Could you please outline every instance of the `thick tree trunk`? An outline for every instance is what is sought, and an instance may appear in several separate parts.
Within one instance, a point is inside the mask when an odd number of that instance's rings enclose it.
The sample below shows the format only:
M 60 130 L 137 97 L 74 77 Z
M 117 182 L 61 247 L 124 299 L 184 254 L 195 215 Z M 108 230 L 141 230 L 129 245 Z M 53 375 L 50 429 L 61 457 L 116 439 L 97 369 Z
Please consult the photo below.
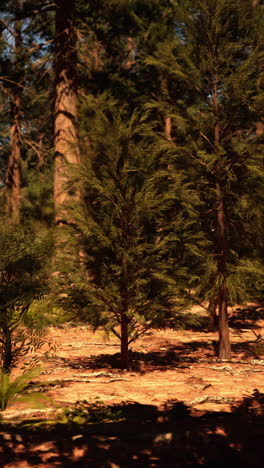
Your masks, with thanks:
M 14 89 L 13 98 L 11 104 L 11 109 L 10 114 L 11 118 L 10 133 L 10 152 L 6 174 L 7 196 L 7 214 L 12 221 L 19 223 L 20 219 L 21 189 L 21 140 L 20 136 L 21 130 L 21 116 L 22 112 L 21 107 L 21 87 L 17 85 Z M 17 21 L 15 25 L 15 61 L 20 59 L 22 43 L 21 34 L 21 24 Z
M 77 64 L 76 53 L 76 48 L 77 38 L 75 26 L 75 0 L 69 0 L 66 2 L 62 0 L 56 0 L 56 21 L 55 54 L 54 62 L 55 68 L 55 86 L 54 127 L 55 165 L 54 166 L 54 199 L 57 225 L 58 224 L 67 222 L 67 215 L 65 209 L 65 205 L 71 200 L 79 197 L 78 190 L 76 187 L 67 188 L 66 185 L 68 180 L 67 173 L 67 164 L 72 163 L 76 164 L 80 161 L 78 142 L 78 135 L 76 127 L 77 113 L 77 77 L 76 68 Z
M 121 369 L 129 369 L 129 362 L 128 333 L 128 327 L 129 321 L 126 313 L 124 311 L 121 315 Z

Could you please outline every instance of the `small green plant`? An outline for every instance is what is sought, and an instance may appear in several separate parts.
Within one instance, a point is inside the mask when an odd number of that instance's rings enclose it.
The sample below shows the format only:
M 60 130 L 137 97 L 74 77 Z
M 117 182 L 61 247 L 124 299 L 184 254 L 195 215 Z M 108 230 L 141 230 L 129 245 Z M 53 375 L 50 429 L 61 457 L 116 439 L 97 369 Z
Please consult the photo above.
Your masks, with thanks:
M 43 298 L 48 291 L 48 271 L 53 243 L 52 238 L 45 233 L 36 235 L 28 230 L 24 227 L 10 224 L 7 220 L 0 223 L 0 367 L 5 374 L 10 374 L 12 369 L 20 358 L 38 349 L 45 342 L 41 328 L 39 324 L 31 323 L 26 323 L 26 317 L 32 303 L 38 299 Z
M 17 377 L 15 380 L 11 381 L 11 377 L 10 373 L 7 373 L 0 369 L 0 411 L 4 411 L 9 404 L 17 400 L 35 402 L 40 399 L 45 399 L 44 395 L 38 392 L 34 392 L 26 394 L 28 390 L 30 382 L 37 376 L 41 373 L 41 367 L 37 366 Z
M 73 408 L 68 408 L 64 409 L 62 415 L 60 415 L 60 422 L 65 423 L 74 423 L 78 424 L 93 423 L 115 421 L 125 418 L 122 409 L 116 405 L 110 406 L 106 404 L 98 398 L 96 398 L 92 401 L 82 400 L 76 402 Z

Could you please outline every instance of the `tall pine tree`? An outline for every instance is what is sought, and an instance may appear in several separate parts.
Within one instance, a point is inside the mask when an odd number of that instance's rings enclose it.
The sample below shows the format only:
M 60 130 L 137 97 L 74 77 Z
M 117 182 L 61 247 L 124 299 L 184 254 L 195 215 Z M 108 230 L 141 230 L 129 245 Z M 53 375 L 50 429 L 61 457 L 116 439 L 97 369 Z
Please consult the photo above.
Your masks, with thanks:
M 194 3 L 179 0 L 177 35 L 174 42 L 148 59 L 147 63 L 165 71 L 169 77 L 169 85 L 179 92 L 174 106 L 175 158 L 178 165 L 185 168 L 200 194 L 202 203 L 201 211 L 204 221 L 204 229 L 214 248 L 208 254 L 209 261 L 202 280 L 207 284 L 208 297 L 216 296 L 219 316 L 219 359 L 230 359 L 231 353 L 230 348 L 227 307 L 229 303 L 243 297 L 249 277 L 255 274 L 259 275 L 260 269 L 255 257 L 256 243 L 259 239 L 263 212 L 259 202 L 263 195 L 263 177 L 261 136 L 257 134 L 257 122 L 263 117 L 263 51 L 262 47 L 263 33 L 260 33 L 256 10 L 250 0 L 241 2 L 222 0 L 200 0 Z M 252 243 L 250 252 L 248 246 L 249 236 Z M 257 236 L 252 237 L 257 227 L 258 231 Z

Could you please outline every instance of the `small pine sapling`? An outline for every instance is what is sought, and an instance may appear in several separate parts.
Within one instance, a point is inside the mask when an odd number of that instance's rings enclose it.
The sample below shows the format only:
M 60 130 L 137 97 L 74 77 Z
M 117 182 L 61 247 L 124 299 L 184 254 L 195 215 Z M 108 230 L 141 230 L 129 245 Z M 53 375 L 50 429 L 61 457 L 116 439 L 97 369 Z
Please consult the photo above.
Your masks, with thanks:
M 47 292 L 48 284 L 47 266 L 52 254 L 52 240 L 50 236 L 44 235 L 35 236 L 34 234 L 27 232 L 24 228 L 17 225 L 2 222 L 0 226 L 0 366 L 3 372 L 9 374 L 20 358 L 43 344 L 43 338 L 38 333 L 37 329 L 26 327 L 23 321 L 33 301 L 42 297 Z
M 76 309 L 78 318 L 87 320 L 96 327 L 103 326 L 106 331 L 114 333 L 121 340 L 121 368 L 125 369 L 129 368 L 129 345 L 153 326 L 163 326 L 176 308 L 175 296 L 186 272 L 182 265 L 184 257 L 184 242 L 180 242 L 180 236 L 185 231 L 187 244 L 188 236 L 185 229 L 181 196 L 194 197 L 188 191 L 180 174 L 172 173 L 168 168 L 167 155 L 158 139 L 148 133 L 148 127 L 144 121 L 134 114 L 126 123 L 119 115 L 107 117 L 103 116 L 98 120 L 94 134 L 90 136 L 93 152 L 89 151 L 89 156 L 72 176 L 82 181 L 82 207 L 74 206 L 70 211 L 75 237 L 81 250 L 80 261 L 75 263 L 75 270 L 70 272 L 69 258 L 61 269 L 60 279 L 64 280 L 68 278 L 68 290 L 64 284 L 64 292 L 60 298 L 65 307 Z M 169 213 L 173 210 L 178 213 L 170 223 Z

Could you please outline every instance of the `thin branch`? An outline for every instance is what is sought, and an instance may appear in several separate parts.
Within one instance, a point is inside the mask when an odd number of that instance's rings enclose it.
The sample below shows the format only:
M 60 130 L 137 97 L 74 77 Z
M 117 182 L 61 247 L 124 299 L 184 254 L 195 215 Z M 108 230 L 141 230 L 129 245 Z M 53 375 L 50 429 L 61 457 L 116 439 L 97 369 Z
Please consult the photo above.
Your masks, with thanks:
M 14 17 L 10 19 L 11 22 L 19 20 L 26 19 L 32 15 L 36 15 L 47 12 L 48 11 L 54 11 L 56 7 L 56 3 L 48 3 L 43 5 L 38 9 L 34 8 L 34 7 L 31 9 L 24 9 L 26 10 L 19 13 L 17 13 Z
M 43 148 L 42 145 L 36 142 L 34 143 L 23 136 L 23 138 L 22 138 L 25 144 L 32 148 L 35 152 L 36 153 L 39 160 L 39 165 L 38 163 L 37 168 L 41 167 L 45 165 L 45 161 L 42 155 L 43 154 L 48 154 L 48 151 Z
M 121 340 L 121 335 L 113 328 L 111 328 L 112 333 L 119 339 Z
M 199 130 L 199 134 L 204 138 L 211 147 L 215 153 L 215 146 L 213 144 L 205 134 Z
M 188 151 L 187 150 L 185 154 L 191 158 L 193 160 L 198 163 L 202 166 L 207 168 L 208 171 L 208 169 L 207 164 L 202 161 L 198 159 Z M 213 170 L 209 170 L 209 172 L 213 175 L 214 175 L 214 171 Z
M 7 22 L 4 19 L 0 18 L 0 23 L 2 23 L 11 35 L 16 38 L 18 35 L 19 34 L 14 31 L 16 30 L 11 29 Z
M 0 87 L 3 93 L 7 95 L 11 100 L 13 97 L 12 93 L 9 93 L 7 89 L 0 83 Z
M 43 47 L 54 42 L 54 39 L 51 39 L 51 40 L 41 43 L 37 43 L 33 41 L 32 43 L 34 47 L 31 47 L 33 48 L 27 50 L 27 52 L 31 54 L 34 53 L 39 50 Z
M 26 90 L 31 94 L 33 95 L 34 94 L 32 90 L 24 85 L 21 84 L 7 78 L 3 76 L 0 76 L 0 80 L 16 85 L 16 86 Z

